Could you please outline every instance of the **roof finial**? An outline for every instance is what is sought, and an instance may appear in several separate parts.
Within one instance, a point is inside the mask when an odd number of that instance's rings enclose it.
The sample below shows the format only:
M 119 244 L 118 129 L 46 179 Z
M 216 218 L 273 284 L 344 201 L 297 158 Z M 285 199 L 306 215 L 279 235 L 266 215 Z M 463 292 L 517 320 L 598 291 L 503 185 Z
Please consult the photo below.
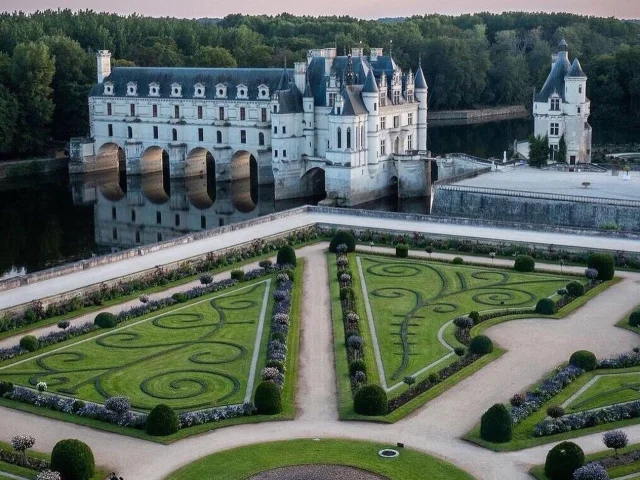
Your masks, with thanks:
M 393 40 L 391 39 L 389 43 L 389 57 L 393 56 L 392 55 L 392 52 Z
M 418 66 L 419 70 L 421 67 L 421 53 L 419 53 L 419 57 Z

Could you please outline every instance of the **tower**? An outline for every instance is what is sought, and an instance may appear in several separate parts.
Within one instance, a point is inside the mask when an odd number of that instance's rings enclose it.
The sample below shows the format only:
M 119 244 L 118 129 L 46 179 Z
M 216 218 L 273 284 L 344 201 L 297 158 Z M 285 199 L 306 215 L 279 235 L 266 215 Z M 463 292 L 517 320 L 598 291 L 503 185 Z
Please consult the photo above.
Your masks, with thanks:
M 416 99 L 419 103 L 418 108 L 418 121 L 417 125 L 418 133 L 418 140 L 417 149 L 420 151 L 427 151 L 427 124 L 428 102 L 428 88 L 421 65 L 421 59 L 419 59 L 417 71 L 415 77 L 415 95 Z
M 377 151 L 378 133 L 377 131 L 379 119 L 378 107 L 379 97 L 379 90 L 373 73 L 373 69 L 370 68 L 362 91 L 362 99 L 368 112 L 367 121 L 367 160 L 368 164 L 377 164 Z
M 106 77 L 110 76 L 111 70 L 111 66 L 110 62 L 111 54 L 108 50 L 98 50 L 96 55 L 97 59 L 97 79 L 98 83 L 102 83 Z
M 311 89 L 310 83 L 307 77 L 302 101 L 303 105 L 304 136 L 307 138 L 303 150 L 306 155 L 311 156 L 315 155 L 315 135 L 314 124 L 315 111 L 314 98 Z

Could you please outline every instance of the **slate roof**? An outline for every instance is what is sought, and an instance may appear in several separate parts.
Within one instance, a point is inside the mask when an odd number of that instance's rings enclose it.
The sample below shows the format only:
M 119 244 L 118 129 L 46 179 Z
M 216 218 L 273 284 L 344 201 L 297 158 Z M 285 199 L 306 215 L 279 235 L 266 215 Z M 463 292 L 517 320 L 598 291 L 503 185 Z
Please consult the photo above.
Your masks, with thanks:
M 581 67 L 580 61 L 576 58 L 575 58 L 571 66 L 571 68 L 568 74 L 568 77 L 577 78 L 586 78 L 586 76 L 584 72 Z
M 419 89 L 424 89 L 428 88 L 427 85 L 426 79 L 425 79 L 423 71 L 420 64 L 419 63 L 418 68 L 415 77 L 415 82 L 414 80 L 415 87 L 416 89 L 421 88 Z
M 571 67 L 566 51 L 561 51 L 547 79 L 540 92 L 535 97 L 535 102 L 547 102 L 549 98 L 555 91 L 564 102 L 565 96 L 565 79 Z
M 154 67 L 116 67 L 104 81 L 114 83 L 114 96 L 126 96 L 127 82 L 137 82 L 138 92 L 138 97 L 146 97 L 149 93 L 149 84 L 155 82 L 160 85 L 160 93 L 159 98 L 170 98 L 171 84 L 177 83 L 182 85 L 182 98 L 194 98 L 194 86 L 198 83 L 202 83 L 205 87 L 205 98 L 215 98 L 215 85 L 222 83 L 227 85 L 227 97 L 231 99 L 236 97 L 236 86 L 242 84 L 248 86 L 248 98 L 252 100 L 257 99 L 259 85 L 263 84 L 268 86 L 270 95 L 276 91 L 283 75 L 283 68 L 176 68 Z M 91 89 L 90 97 L 104 97 L 104 84 L 97 84 Z M 288 78 L 292 77 L 293 69 L 287 69 Z
M 368 74 L 367 75 L 365 83 L 362 92 L 365 93 L 378 93 L 379 91 L 375 77 L 373 73 L 373 69 L 370 69 Z
M 349 85 L 344 87 L 343 91 L 341 93 L 344 99 L 344 103 L 342 113 L 342 115 L 348 116 L 366 114 L 368 111 L 363 102 L 361 97 L 362 85 Z

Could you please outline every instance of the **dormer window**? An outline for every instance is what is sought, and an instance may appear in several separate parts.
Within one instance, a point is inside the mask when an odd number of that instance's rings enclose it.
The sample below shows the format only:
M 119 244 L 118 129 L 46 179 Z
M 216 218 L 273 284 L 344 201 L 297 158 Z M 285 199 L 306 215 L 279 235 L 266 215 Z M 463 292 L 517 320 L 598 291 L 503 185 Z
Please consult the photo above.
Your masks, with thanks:
M 174 97 L 181 97 L 182 95 L 182 87 L 183 86 L 178 83 L 175 83 L 171 84 L 171 96 Z
M 267 85 L 263 84 L 262 84 L 258 86 L 258 99 L 269 99 L 269 89 Z
M 104 85 L 104 94 L 107 95 L 114 95 L 114 86 L 112 82 L 105 82 Z
M 205 88 L 204 84 L 200 83 L 197 83 L 194 87 L 194 96 L 198 98 L 204 98 L 205 94 Z
M 149 96 L 157 97 L 160 93 L 160 86 L 157 82 L 153 82 L 149 84 Z
M 245 99 L 248 98 L 248 89 L 246 85 L 242 84 L 241 84 L 236 87 L 237 93 L 237 98 Z
M 227 94 L 227 89 L 226 85 L 222 84 L 218 84 L 215 88 L 216 88 L 216 93 L 215 91 L 216 98 L 226 98 Z
M 137 83 L 135 82 L 128 82 L 127 84 L 127 88 L 126 92 L 127 96 L 136 96 L 137 94 Z
M 560 99 L 556 97 L 557 98 L 551 98 L 550 101 L 550 110 L 553 111 L 560 111 Z
M 414 96 L 413 91 L 412 89 L 408 89 L 406 94 L 408 103 L 409 102 L 413 102 Z

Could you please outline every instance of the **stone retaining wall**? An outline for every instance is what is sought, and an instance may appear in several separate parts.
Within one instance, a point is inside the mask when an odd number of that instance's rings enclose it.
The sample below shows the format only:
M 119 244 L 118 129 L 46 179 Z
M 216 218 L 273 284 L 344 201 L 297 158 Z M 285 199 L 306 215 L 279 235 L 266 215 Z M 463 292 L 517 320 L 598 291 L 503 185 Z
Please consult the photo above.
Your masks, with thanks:
M 489 108 L 473 110 L 457 110 L 435 111 L 430 111 L 428 119 L 430 123 L 433 122 L 457 120 L 470 120 L 482 118 L 496 117 L 518 115 L 523 115 L 527 114 L 526 108 L 522 105 L 513 106 Z

